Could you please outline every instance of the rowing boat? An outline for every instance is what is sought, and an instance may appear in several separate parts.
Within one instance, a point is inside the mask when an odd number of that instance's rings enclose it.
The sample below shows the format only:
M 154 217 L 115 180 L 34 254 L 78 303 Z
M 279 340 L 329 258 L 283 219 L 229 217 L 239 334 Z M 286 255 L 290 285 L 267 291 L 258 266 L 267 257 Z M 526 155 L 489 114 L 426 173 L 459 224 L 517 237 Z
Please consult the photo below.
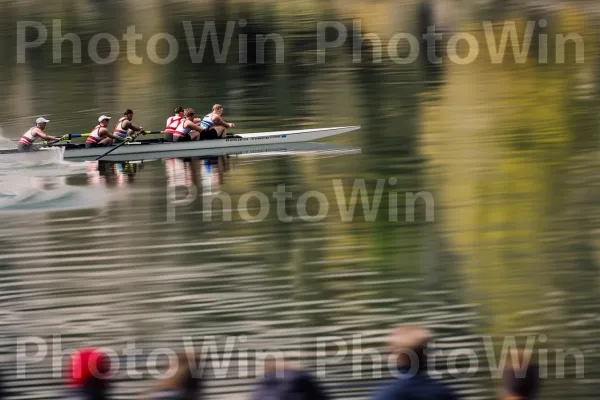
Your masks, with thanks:
M 268 132 L 237 134 L 237 138 L 231 138 L 201 141 L 170 143 L 161 143 L 149 141 L 132 142 L 116 149 L 109 155 L 113 157 L 118 156 L 123 160 L 129 156 L 138 156 L 146 154 L 153 159 L 159 154 L 165 152 L 171 153 L 200 151 L 209 152 L 213 151 L 221 152 L 225 149 L 230 150 L 242 150 L 246 147 L 274 145 L 288 143 L 308 142 L 361 129 L 360 126 L 348 126 L 346 127 L 339 127 Z M 65 148 L 64 159 L 80 161 L 94 159 L 110 149 L 106 147 L 86 148 L 82 145 L 67 144 L 61 146 Z M 59 145 L 51 147 L 62 147 Z

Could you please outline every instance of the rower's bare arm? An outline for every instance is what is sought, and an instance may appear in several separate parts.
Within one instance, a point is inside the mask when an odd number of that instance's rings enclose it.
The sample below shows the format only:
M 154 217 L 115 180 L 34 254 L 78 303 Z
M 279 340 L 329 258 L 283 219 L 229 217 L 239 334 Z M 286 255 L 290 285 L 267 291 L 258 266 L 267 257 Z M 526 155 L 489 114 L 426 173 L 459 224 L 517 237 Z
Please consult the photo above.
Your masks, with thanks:
M 138 132 L 143 130 L 143 127 L 139 127 L 131 123 L 128 128 L 129 129 L 133 130 L 134 132 Z
M 204 129 L 201 126 L 191 122 L 191 120 L 189 125 L 188 123 L 188 127 L 189 127 L 198 132 L 200 132 Z
M 143 129 L 142 127 L 138 127 L 131 122 L 127 120 L 122 124 L 122 128 L 125 130 L 131 130 L 134 132 L 138 132 L 142 130 Z
M 123 141 L 124 139 L 111 133 L 108 129 L 107 129 L 104 128 L 99 131 L 99 135 L 102 136 L 102 132 L 104 131 L 106 132 L 105 136 L 118 141 Z
M 53 136 L 47 134 L 40 129 L 37 129 L 35 132 L 40 138 L 47 141 L 52 140 L 58 140 L 60 139 Z
M 233 123 L 228 123 L 223 120 L 222 117 L 218 116 L 212 121 L 217 125 L 222 126 L 227 128 L 231 128 L 235 126 Z

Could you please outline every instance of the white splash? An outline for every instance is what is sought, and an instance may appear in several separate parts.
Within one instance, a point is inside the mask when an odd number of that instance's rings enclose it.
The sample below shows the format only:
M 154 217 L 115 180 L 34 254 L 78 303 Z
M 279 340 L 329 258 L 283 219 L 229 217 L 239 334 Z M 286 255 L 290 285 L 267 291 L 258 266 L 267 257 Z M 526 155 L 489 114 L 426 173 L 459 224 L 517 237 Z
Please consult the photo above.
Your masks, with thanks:
M 0 128 L 0 150 L 9 150 L 16 149 L 17 147 L 17 142 L 4 136 L 4 132 L 1 126 Z
M 37 152 L 8 154 L 0 155 L 0 213 L 7 212 L 18 212 L 51 211 L 101 207 L 108 202 L 108 196 L 105 190 L 89 187 L 68 185 L 67 178 L 71 176 L 85 174 L 87 169 L 86 164 L 64 161 L 64 148 L 49 148 Z

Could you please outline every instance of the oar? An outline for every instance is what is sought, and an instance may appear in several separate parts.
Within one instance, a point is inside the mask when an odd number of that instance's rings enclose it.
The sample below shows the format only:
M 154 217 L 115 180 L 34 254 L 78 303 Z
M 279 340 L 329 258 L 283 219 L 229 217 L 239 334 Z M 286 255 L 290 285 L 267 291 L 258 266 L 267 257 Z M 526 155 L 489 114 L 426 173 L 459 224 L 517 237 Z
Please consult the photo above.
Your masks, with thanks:
M 43 147 L 50 148 L 48 147 L 53 147 L 58 143 L 62 141 L 62 140 L 60 137 L 58 140 L 50 142 L 46 141 L 43 142 Z
M 135 134 L 134 134 L 131 141 L 123 141 L 119 144 L 115 146 L 108 151 L 103 154 L 94 160 L 99 160 L 109 154 L 123 145 L 132 141 L 136 139 L 138 135 L 143 133 L 144 132 L 140 132 Z
M 71 134 L 67 134 L 68 138 L 64 140 L 70 140 L 74 138 L 79 138 L 88 137 L 92 134 L 90 133 L 75 133 Z M 138 133 L 143 134 L 162 134 L 166 132 L 164 131 L 141 131 Z M 19 140 L 20 139 L 16 139 L 12 141 L 18 142 Z M 62 136 L 59 141 L 63 141 Z
M 90 136 L 91 133 L 83 133 L 79 134 L 75 133 L 76 134 L 69 134 L 69 140 L 73 138 L 86 137 Z M 162 134 L 165 132 L 163 131 L 142 131 L 138 133 L 145 134 Z

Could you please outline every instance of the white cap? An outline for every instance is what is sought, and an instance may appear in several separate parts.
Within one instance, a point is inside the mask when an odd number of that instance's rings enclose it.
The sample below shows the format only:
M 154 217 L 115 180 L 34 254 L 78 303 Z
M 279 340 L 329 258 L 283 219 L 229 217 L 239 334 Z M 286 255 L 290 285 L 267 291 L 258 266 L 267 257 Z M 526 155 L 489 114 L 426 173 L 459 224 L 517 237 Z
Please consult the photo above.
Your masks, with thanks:
M 111 118 L 111 117 L 104 115 L 103 115 L 98 118 L 98 122 L 102 122 L 102 121 L 107 119 L 110 120 Z
M 36 124 L 46 123 L 50 122 L 50 121 L 42 117 L 41 117 L 36 120 Z

